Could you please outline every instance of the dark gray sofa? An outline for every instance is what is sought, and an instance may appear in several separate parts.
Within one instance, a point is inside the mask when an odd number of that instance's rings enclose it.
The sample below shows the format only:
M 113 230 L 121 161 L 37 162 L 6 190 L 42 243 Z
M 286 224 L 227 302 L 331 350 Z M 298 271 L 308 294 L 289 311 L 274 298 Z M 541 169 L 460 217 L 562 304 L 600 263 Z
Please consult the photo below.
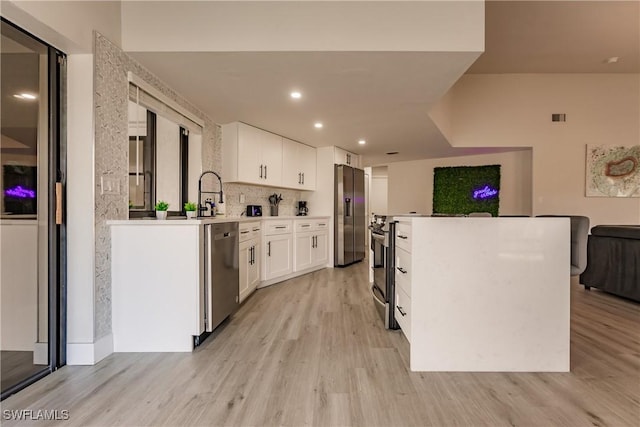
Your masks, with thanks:
M 599 225 L 592 228 L 588 238 L 587 251 L 587 266 L 585 270 L 580 276 L 580 283 L 584 285 L 586 289 L 593 287 L 604 291 L 640 302 L 640 225 L 632 225 L 626 226 L 622 225 L 612 226 Z

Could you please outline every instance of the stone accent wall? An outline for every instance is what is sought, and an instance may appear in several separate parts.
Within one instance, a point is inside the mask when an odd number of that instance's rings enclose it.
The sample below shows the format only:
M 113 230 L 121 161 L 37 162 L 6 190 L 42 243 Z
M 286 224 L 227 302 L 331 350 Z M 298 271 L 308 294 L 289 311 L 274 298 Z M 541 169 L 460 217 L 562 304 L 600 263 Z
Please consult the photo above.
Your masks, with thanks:
M 221 142 L 222 138 L 221 127 L 188 101 L 175 92 L 149 71 L 98 32 L 94 35 L 94 74 L 95 142 L 95 263 L 95 339 L 100 339 L 111 332 L 111 284 L 110 231 L 105 221 L 128 219 L 128 87 L 127 72 L 131 71 L 168 97 L 204 121 L 202 144 L 202 155 L 203 169 L 221 172 L 222 160 Z M 305 195 L 299 191 L 234 184 L 224 184 L 227 216 L 240 216 L 247 204 L 262 204 L 268 215 L 268 196 L 274 193 L 283 194 L 279 215 L 293 215 L 298 200 Z M 101 177 L 116 179 L 120 186 L 120 193 L 116 195 L 101 195 Z M 205 186 L 217 186 L 212 177 L 206 177 Z M 239 193 L 245 193 L 246 203 L 241 205 L 239 201 Z

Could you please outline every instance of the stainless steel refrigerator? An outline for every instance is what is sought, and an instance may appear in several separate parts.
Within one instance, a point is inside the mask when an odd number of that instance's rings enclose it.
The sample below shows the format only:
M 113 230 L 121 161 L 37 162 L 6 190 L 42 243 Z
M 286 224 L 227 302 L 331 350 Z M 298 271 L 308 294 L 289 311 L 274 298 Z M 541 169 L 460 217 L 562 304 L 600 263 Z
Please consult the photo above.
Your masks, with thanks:
M 334 232 L 334 266 L 345 266 L 363 260 L 365 255 L 365 235 L 366 227 L 364 171 L 345 165 L 335 165 L 335 191 L 334 214 L 335 221 Z

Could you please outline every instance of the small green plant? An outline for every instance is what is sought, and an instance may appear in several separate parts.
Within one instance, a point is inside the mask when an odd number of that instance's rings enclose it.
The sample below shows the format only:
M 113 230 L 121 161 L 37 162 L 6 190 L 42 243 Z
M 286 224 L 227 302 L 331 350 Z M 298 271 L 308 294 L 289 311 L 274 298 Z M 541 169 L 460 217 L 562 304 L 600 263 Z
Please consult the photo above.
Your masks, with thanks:
M 155 208 L 156 211 L 167 211 L 169 206 L 170 205 L 166 202 L 161 200 L 156 203 Z
M 184 205 L 184 210 L 187 212 L 192 211 L 196 211 L 197 207 L 197 206 L 195 203 L 191 202 L 186 202 Z

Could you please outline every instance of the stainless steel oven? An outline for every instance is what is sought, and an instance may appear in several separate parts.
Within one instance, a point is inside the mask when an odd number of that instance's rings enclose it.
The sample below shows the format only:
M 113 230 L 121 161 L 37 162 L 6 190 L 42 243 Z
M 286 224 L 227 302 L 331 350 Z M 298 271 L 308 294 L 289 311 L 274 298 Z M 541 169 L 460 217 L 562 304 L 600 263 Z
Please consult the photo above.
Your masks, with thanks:
M 395 232 L 395 222 L 386 222 L 386 218 L 382 217 L 382 219 L 378 218 L 371 227 L 371 247 L 373 254 L 373 260 L 372 264 L 374 281 L 371 290 L 374 304 L 384 323 L 386 329 L 397 329 L 398 326 L 394 316 L 395 282 L 394 278 L 395 252 L 395 244 L 394 240 Z

